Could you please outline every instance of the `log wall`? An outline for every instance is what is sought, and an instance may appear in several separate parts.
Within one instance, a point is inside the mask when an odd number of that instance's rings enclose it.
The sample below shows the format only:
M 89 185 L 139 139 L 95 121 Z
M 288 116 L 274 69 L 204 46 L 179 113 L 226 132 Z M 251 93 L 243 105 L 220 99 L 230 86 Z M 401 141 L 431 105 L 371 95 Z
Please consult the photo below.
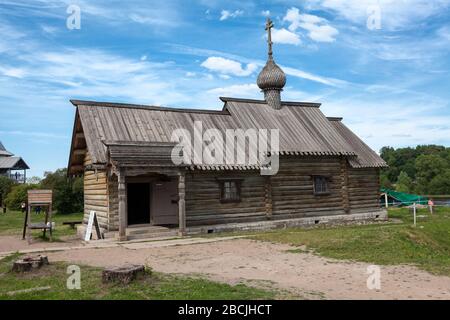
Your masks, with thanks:
M 273 217 L 277 219 L 295 218 L 326 215 L 336 215 L 345 213 L 342 192 L 342 187 L 341 164 L 339 158 L 306 158 L 301 160 L 293 158 L 280 159 L 280 169 L 277 175 L 271 177 L 272 187 Z M 313 187 L 313 175 L 320 175 L 328 177 L 329 194 L 323 195 L 315 195 Z
M 377 168 L 369 168 L 357 169 L 349 168 L 349 199 L 351 212 L 361 212 L 380 208 L 379 197 L 380 192 L 379 169 Z
M 186 173 L 186 222 L 188 226 L 257 221 L 272 219 L 282 219 L 347 214 L 379 210 L 378 196 L 379 190 L 379 169 L 354 169 L 350 167 L 345 159 L 336 157 L 305 158 L 301 160 L 290 157 L 280 159 L 280 170 L 276 176 L 261 176 L 259 171 L 196 171 Z M 87 171 L 85 177 L 85 221 L 90 210 L 96 210 L 99 217 L 100 226 L 108 230 L 118 230 L 118 185 L 116 176 L 107 177 L 105 172 L 98 172 L 96 177 L 94 171 Z M 222 203 L 220 178 L 241 178 L 241 202 L 233 203 Z M 329 194 L 323 195 L 314 195 L 312 175 L 323 175 L 329 178 Z M 85 166 L 91 162 L 88 153 L 85 160 Z
M 265 192 L 265 177 L 259 175 L 259 172 L 247 173 L 242 173 L 230 172 L 227 174 L 216 172 L 195 172 L 186 174 L 186 199 L 185 201 L 187 226 L 210 224 L 240 222 L 256 221 L 265 219 L 266 215 Z M 221 189 L 220 182 L 216 179 L 221 177 L 242 178 L 241 187 L 241 202 L 233 203 L 221 203 Z
M 345 159 L 336 157 L 304 158 L 300 161 L 293 157 L 280 159 L 280 169 L 277 175 L 268 177 L 260 176 L 258 171 L 237 174 L 233 172 L 226 174 L 214 172 L 197 172 L 186 175 L 186 213 L 188 226 L 222 223 L 257 221 L 269 219 L 282 219 L 349 214 L 379 209 L 378 199 L 379 187 L 379 169 L 354 169 L 350 167 Z M 242 178 L 241 203 L 220 203 L 220 184 L 217 178 Z M 315 195 L 313 187 L 313 175 L 321 175 L 329 178 L 329 193 L 325 195 Z
M 97 174 L 94 170 L 89 170 L 84 172 L 84 223 L 87 224 L 90 211 L 92 210 L 96 211 L 97 216 L 100 227 L 108 230 L 108 197 L 107 176 L 105 171 L 97 170 Z M 89 154 L 90 153 L 86 153 L 84 161 L 84 167 L 93 163 Z

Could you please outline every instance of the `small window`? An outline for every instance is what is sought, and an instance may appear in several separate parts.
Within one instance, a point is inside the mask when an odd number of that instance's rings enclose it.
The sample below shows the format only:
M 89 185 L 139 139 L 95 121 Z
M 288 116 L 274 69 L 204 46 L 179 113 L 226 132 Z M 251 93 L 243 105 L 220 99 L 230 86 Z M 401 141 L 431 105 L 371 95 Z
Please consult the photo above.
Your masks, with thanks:
M 221 181 L 221 201 L 224 202 L 239 202 L 240 200 L 240 181 L 238 180 L 223 180 L 225 181 Z
M 328 178 L 324 176 L 313 176 L 314 194 L 317 195 L 322 195 L 329 194 Z

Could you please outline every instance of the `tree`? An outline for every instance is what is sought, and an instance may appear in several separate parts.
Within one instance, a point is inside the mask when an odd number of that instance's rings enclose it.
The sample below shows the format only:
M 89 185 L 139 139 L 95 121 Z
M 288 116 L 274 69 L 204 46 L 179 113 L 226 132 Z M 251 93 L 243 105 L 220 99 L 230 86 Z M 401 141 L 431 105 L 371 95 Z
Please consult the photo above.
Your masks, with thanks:
M 382 188 L 392 189 L 392 184 L 388 177 L 385 173 L 381 173 L 380 176 L 380 184 Z
M 0 176 L 0 204 L 1 206 L 3 202 L 6 198 L 6 197 L 11 190 L 11 189 L 14 184 L 14 183 L 12 180 L 5 176 Z
M 27 201 L 27 191 L 32 189 L 36 189 L 40 186 L 37 185 L 23 184 L 17 184 L 13 186 L 11 190 L 8 194 L 5 200 L 5 202 L 7 206 L 10 210 L 19 210 L 21 209 L 21 205 L 22 203 Z
M 448 169 L 442 173 L 435 176 L 431 181 L 429 185 L 429 193 L 433 195 L 446 195 L 450 194 L 450 169 Z
M 83 182 L 82 178 L 71 178 L 67 177 L 67 169 L 59 169 L 54 172 L 46 172 L 45 177 L 41 182 L 41 187 L 44 189 L 49 189 L 53 190 L 53 199 L 55 208 L 60 214 L 79 212 L 83 210 Z
M 413 181 L 406 172 L 402 171 L 399 175 L 399 176 L 396 183 L 395 189 L 399 192 L 409 193 L 412 191 L 413 187 Z
M 416 172 L 417 192 L 420 193 L 425 194 L 429 192 L 429 186 L 431 181 L 438 175 L 443 173 L 448 168 L 448 164 L 446 160 L 435 154 L 430 154 L 428 155 L 421 155 L 417 158 L 415 162 Z
M 40 184 L 40 183 L 42 179 L 40 177 L 34 176 L 32 177 L 27 179 L 27 183 L 30 184 Z

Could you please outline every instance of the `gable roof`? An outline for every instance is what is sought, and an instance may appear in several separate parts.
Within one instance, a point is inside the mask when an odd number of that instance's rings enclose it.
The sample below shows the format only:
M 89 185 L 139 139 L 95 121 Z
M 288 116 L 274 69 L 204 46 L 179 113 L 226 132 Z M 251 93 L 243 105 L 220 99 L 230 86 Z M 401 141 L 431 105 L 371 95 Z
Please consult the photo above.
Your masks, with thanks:
M 13 155 L 12 153 L 8 152 L 0 140 L 0 157 L 8 157 Z
M 187 129 L 193 137 L 193 129 L 194 121 L 201 121 L 203 125 L 203 130 L 212 128 L 217 129 L 224 133 L 226 129 L 279 129 L 280 143 L 280 155 L 310 155 L 323 156 L 330 155 L 350 157 L 350 165 L 358 167 L 381 167 L 386 165 L 384 161 L 342 123 L 340 118 L 328 118 L 319 110 L 320 104 L 300 102 L 282 102 L 282 107 L 279 111 L 272 108 L 263 100 L 238 99 L 234 98 L 220 98 L 226 103 L 221 111 L 211 110 L 183 109 L 117 103 L 70 100 L 77 108 L 77 114 L 83 130 L 86 144 L 94 164 L 105 164 L 108 158 L 106 141 L 135 142 L 146 142 L 169 143 L 174 129 Z
M 21 157 L 0 157 L 0 169 L 4 169 L 19 170 L 29 169 L 28 165 L 25 162 Z

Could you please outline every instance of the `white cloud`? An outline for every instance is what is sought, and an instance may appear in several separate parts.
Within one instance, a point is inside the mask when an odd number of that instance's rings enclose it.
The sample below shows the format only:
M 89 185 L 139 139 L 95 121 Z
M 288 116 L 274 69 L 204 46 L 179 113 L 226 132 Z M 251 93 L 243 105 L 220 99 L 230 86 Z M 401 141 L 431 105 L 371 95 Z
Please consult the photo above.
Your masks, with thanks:
M 295 68 L 285 67 L 287 66 L 281 66 L 281 67 L 287 75 L 295 76 L 296 77 L 301 78 L 320 83 L 330 86 L 336 87 L 340 87 L 344 86 L 348 84 L 346 81 L 328 77 L 325 77 L 306 72 Z
M 249 63 L 244 69 L 241 63 L 234 60 L 227 59 L 220 57 L 209 57 L 200 65 L 212 71 L 218 72 L 218 73 L 227 75 L 244 76 L 248 76 L 252 74 L 257 69 L 257 65 L 253 63 Z
M 299 35 L 284 28 L 280 29 L 275 29 L 275 27 L 272 31 L 272 39 L 274 43 L 287 44 L 298 45 L 302 42 Z
M 329 25 L 327 20 L 323 18 L 314 15 L 308 14 L 301 14 L 298 8 L 293 7 L 288 9 L 283 21 L 289 22 L 290 24 L 288 28 L 293 34 L 300 28 L 306 30 L 310 39 L 319 42 L 334 42 L 336 36 L 340 33 L 337 29 Z
M 214 50 L 204 49 L 192 47 L 181 45 L 175 44 L 170 46 L 172 51 L 178 54 L 186 54 L 190 55 L 207 57 L 212 55 L 225 57 L 232 60 L 236 60 L 250 64 L 254 64 L 259 67 L 263 67 L 267 61 L 261 60 L 252 60 L 245 57 L 231 54 L 224 52 Z M 285 66 L 281 66 L 285 73 L 292 76 L 335 87 L 340 87 L 344 86 L 348 84 L 346 81 L 334 78 L 321 76 L 311 73 L 295 68 Z
M 6 67 L 0 66 L 0 73 L 6 76 L 11 77 L 18 78 L 22 78 L 26 75 L 26 71 L 24 69 L 11 67 Z
M 426 0 L 408 0 L 408 1 L 394 0 L 310 0 L 307 5 L 308 8 L 314 10 L 321 10 L 325 9 L 330 10 L 351 22 L 357 23 L 365 26 L 368 18 L 367 9 L 372 6 L 379 6 L 381 11 L 381 28 L 389 30 L 411 29 L 425 19 L 445 11 L 450 7 L 450 0 L 436 0 L 432 1 Z
M 256 84 L 237 84 L 239 85 L 234 85 L 223 87 L 216 88 L 208 90 L 208 94 L 215 96 L 228 96 L 246 98 L 250 98 L 261 99 L 261 95 L 260 90 Z
M 53 26 L 45 25 L 41 25 L 41 28 L 44 33 L 49 34 L 55 34 L 58 30 L 59 29 Z
M 220 21 L 222 21 L 226 20 L 230 18 L 235 18 L 244 14 L 244 11 L 242 10 L 236 10 L 233 12 L 232 12 L 228 10 L 222 10 L 221 13 Z
M 260 13 L 264 16 L 267 17 L 269 17 L 271 12 L 269 11 L 271 10 L 264 10 Z

